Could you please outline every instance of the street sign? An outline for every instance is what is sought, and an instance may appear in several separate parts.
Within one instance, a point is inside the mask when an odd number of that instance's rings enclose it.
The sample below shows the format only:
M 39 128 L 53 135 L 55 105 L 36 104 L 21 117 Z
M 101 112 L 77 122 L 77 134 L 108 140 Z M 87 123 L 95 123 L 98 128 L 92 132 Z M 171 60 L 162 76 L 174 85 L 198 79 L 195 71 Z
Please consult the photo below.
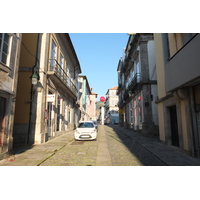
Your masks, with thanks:
M 123 109 L 120 109 L 119 112 L 119 114 L 124 114 Z
M 48 94 L 47 97 L 47 102 L 55 102 L 55 94 Z

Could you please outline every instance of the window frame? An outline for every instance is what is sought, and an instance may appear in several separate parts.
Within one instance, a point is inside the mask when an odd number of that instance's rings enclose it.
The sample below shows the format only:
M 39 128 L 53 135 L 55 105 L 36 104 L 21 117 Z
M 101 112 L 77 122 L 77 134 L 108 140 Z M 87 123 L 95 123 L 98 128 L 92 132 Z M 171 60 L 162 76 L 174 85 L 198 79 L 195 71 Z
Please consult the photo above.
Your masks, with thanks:
M 7 66 L 8 64 L 8 59 L 10 52 L 10 40 L 11 38 L 9 34 L 7 33 L 1 33 L 2 37 L 1 36 L 0 51 L 0 62 L 3 64 Z M 2 59 L 3 55 L 4 53 L 6 56 L 6 60 L 4 63 Z M 4 52 L 4 49 L 6 43 L 7 45 L 7 52 Z M 5 41 L 5 35 L 8 35 L 8 42 Z
M 0 33 L 2 34 L 2 38 L 3 38 L 5 34 L 8 34 L 9 36 L 8 47 L 7 52 L 6 63 L 5 63 L 1 61 L 2 55 L 2 51 L 3 47 L 2 42 L 1 40 L 0 49 L 0 70 L 7 73 L 10 77 L 11 75 L 12 68 L 11 65 L 11 56 L 12 50 L 13 38 L 13 34 L 9 33 Z
M 51 40 L 50 56 L 50 70 L 55 70 L 56 66 L 56 63 L 58 51 L 58 45 L 55 39 L 52 37 Z M 55 44 L 55 52 L 54 49 L 52 48 L 53 46 L 53 44 Z M 51 53 L 54 51 L 54 54 Z M 53 54 L 53 58 L 52 56 Z

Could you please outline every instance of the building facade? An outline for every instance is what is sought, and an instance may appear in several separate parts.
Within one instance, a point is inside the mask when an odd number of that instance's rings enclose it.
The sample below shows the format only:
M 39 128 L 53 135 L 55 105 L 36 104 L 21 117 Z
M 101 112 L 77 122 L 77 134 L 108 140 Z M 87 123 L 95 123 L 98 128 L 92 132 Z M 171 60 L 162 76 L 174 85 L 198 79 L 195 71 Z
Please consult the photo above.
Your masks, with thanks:
M 129 128 L 139 131 L 147 135 L 151 134 L 155 135 L 158 134 L 158 121 L 157 106 L 155 102 L 157 98 L 157 83 L 156 70 L 154 48 L 154 43 L 153 34 L 146 34 L 138 33 L 136 34 L 131 34 L 128 41 L 123 55 L 119 62 L 117 70 L 118 72 L 118 85 L 119 107 L 119 121 L 120 125 Z
M 91 91 L 93 90 L 91 88 L 90 102 L 90 116 L 91 120 L 96 121 L 97 120 L 96 107 L 96 99 L 98 96 L 98 94 Z
M 118 124 L 119 122 L 119 108 L 118 106 L 119 98 L 117 94 L 117 91 L 118 87 L 114 87 L 109 89 L 108 90 L 106 94 L 105 109 L 105 123 L 108 124 Z
M 90 111 L 91 102 L 90 98 L 92 93 L 91 94 L 91 90 L 87 77 L 84 75 L 79 75 L 78 81 L 79 83 L 79 91 L 80 107 L 80 121 L 86 121 L 91 120 Z
M 200 59 L 199 55 L 200 49 L 199 42 L 200 44 L 200 35 L 192 33 L 172 33 L 160 34 L 154 34 L 155 41 L 157 74 L 158 78 L 158 98 L 157 102 L 158 106 L 159 122 L 159 132 L 160 140 L 166 144 L 174 146 L 196 157 L 200 157 L 200 101 Z
M 21 34 L 0 33 L 0 160 L 7 156 L 12 149 L 13 145 L 13 129 L 14 117 L 16 97 L 17 87 L 16 87 L 18 80 L 18 75 L 19 59 L 21 44 Z
M 78 95 L 78 91 L 77 87 L 78 83 L 78 75 L 81 71 L 80 65 L 71 41 L 69 35 L 65 33 L 60 34 L 48 33 L 24 33 L 22 36 L 22 43 L 19 67 L 19 75 L 17 88 L 16 105 L 14 127 L 13 133 L 14 141 L 14 145 L 31 144 L 37 144 L 45 142 L 51 138 L 64 133 L 69 130 L 73 130 L 75 125 L 75 121 L 78 117 L 79 112 Z M 37 80 L 31 83 L 30 77 Z

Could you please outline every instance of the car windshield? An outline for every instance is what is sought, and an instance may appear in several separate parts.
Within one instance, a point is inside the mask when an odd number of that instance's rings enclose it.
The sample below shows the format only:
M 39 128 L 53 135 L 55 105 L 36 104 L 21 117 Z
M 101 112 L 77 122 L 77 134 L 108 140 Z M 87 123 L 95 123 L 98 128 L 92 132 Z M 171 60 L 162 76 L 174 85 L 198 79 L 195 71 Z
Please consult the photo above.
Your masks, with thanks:
M 95 121 L 92 122 L 96 125 L 97 125 L 97 122 Z
M 94 124 L 89 122 L 83 122 L 79 124 L 78 128 L 94 128 Z

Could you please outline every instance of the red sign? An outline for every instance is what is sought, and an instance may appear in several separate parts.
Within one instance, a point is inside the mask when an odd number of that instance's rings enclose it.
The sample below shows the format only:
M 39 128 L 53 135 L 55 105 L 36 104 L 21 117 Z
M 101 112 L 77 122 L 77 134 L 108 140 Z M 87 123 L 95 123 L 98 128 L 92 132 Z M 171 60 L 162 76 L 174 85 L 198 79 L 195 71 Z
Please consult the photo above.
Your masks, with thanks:
M 103 97 L 100 97 L 100 101 L 103 102 L 105 101 L 105 97 L 101 96 Z

